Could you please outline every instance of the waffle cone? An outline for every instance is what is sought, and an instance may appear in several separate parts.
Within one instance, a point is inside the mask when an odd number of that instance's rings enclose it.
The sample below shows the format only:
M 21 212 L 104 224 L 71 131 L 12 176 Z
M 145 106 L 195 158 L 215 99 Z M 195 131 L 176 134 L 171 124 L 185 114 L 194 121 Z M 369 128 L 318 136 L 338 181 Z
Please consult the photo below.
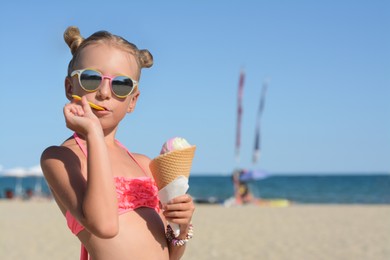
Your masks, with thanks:
M 159 191 L 160 190 L 179 176 L 182 175 L 188 178 L 189 177 L 193 159 L 195 152 L 196 146 L 192 146 L 184 149 L 175 150 L 158 156 L 152 160 L 149 166 L 157 185 Z

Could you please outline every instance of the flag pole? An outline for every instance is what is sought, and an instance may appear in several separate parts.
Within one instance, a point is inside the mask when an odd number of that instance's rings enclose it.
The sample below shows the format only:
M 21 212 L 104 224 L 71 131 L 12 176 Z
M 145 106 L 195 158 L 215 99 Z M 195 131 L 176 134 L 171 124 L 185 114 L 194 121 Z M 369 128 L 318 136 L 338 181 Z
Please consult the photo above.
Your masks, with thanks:
M 253 155 L 253 162 L 254 164 L 258 161 L 260 157 L 261 147 L 261 116 L 263 112 L 265 104 L 265 100 L 267 89 L 268 89 L 269 79 L 265 79 L 267 80 L 264 80 L 261 92 L 259 106 L 256 120 L 255 137 Z
M 235 153 L 236 163 L 240 162 L 240 156 L 241 136 L 241 126 L 243 109 L 242 104 L 243 92 L 245 77 L 245 73 L 244 69 L 241 69 L 239 79 L 238 91 L 237 100 L 237 113 L 236 134 Z

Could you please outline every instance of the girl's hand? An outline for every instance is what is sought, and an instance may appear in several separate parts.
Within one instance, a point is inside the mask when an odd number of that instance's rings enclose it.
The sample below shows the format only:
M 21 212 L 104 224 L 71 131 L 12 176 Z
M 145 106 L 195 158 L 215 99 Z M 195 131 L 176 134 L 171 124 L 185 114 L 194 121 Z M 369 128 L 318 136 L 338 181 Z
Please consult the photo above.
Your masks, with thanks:
M 65 105 L 63 110 L 66 122 L 66 126 L 70 129 L 81 134 L 85 135 L 94 128 L 98 128 L 101 129 L 101 126 L 99 120 L 93 112 L 87 101 L 87 99 L 83 96 L 81 100 L 81 105 L 76 103 L 73 101 Z
M 180 225 L 180 236 L 187 234 L 189 225 L 191 222 L 192 217 L 195 207 L 191 196 L 187 194 L 180 196 L 173 199 L 169 202 L 163 206 L 163 214 L 168 222 L 175 223 Z

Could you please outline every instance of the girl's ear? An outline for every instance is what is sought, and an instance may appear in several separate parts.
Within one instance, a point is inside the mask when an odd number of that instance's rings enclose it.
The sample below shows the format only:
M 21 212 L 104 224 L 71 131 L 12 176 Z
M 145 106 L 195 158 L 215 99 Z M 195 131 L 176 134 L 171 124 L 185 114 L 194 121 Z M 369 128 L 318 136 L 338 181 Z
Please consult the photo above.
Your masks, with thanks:
M 139 90 L 137 90 L 133 95 L 132 93 L 131 98 L 127 111 L 127 113 L 130 113 L 134 111 L 138 98 L 140 94 Z
M 73 92 L 73 88 L 71 80 L 69 77 L 66 77 L 65 80 L 65 93 L 68 100 L 70 101 L 74 98 L 72 98 Z

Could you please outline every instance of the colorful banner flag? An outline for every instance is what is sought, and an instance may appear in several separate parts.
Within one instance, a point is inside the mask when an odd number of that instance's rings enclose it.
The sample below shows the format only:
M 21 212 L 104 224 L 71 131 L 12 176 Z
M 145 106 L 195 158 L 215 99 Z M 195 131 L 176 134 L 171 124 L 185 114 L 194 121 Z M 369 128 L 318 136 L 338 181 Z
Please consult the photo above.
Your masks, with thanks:
M 236 161 L 239 162 L 240 158 L 241 134 L 241 124 L 243 109 L 242 104 L 243 92 L 244 86 L 245 74 L 244 70 L 241 70 L 239 80 L 237 100 L 237 115 L 236 134 Z
M 265 80 L 262 87 L 259 105 L 256 122 L 255 137 L 254 145 L 253 158 L 253 163 L 255 163 L 259 160 L 260 156 L 261 144 L 261 124 L 260 122 L 261 116 L 263 112 L 265 104 L 265 99 L 268 86 L 268 80 Z

